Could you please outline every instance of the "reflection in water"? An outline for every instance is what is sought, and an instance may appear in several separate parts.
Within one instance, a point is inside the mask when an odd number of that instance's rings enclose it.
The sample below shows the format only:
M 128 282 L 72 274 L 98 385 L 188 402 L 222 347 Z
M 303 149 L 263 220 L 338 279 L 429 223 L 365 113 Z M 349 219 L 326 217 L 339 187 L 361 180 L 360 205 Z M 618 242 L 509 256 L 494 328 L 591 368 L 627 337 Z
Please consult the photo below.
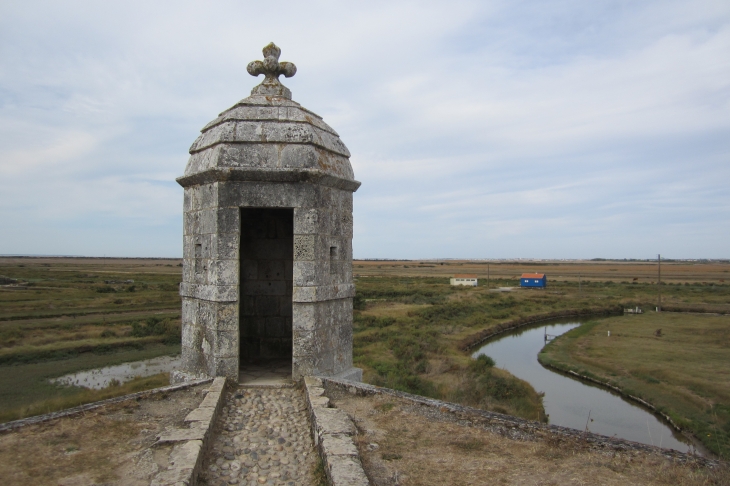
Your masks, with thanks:
M 544 325 L 523 328 L 492 341 L 480 348 L 472 357 L 485 353 L 494 359 L 497 366 L 528 382 L 537 390 L 545 393 L 544 404 L 550 423 L 581 430 L 587 427 L 590 432 L 673 449 L 684 452 L 689 451 L 689 445 L 670 428 L 651 413 L 605 390 L 562 375 L 542 367 L 537 360 L 537 355 L 544 345 L 544 334 L 558 336 L 580 325 L 576 322 Z
M 144 377 L 162 373 L 169 372 L 179 367 L 180 361 L 180 355 L 177 356 L 164 356 L 141 361 L 133 362 L 70 374 L 50 380 L 52 383 L 77 386 L 93 389 L 102 389 L 107 387 L 114 379 L 121 384 L 136 377 Z

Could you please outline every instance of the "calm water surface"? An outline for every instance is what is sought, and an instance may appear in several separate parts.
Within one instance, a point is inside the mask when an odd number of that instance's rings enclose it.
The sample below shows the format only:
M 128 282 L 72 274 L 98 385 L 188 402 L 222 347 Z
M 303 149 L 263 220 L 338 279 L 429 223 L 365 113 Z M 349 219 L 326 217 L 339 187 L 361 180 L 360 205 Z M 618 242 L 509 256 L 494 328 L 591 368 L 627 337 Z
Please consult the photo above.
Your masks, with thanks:
M 586 422 L 590 432 L 673 449 L 684 452 L 690 449 L 689 443 L 651 413 L 606 390 L 593 386 L 546 369 L 537 360 L 537 355 L 545 344 L 544 337 L 545 332 L 552 336 L 560 335 L 580 325 L 578 322 L 544 324 L 526 327 L 511 333 L 507 333 L 481 347 L 472 357 L 485 354 L 493 358 L 497 366 L 528 382 L 537 390 L 545 393 L 544 406 L 550 423 L 581 430 L 586 429 Z
M 180 360 L 180 356 L 164 356 L 146 360 L 126 363 L 119 365 L 84 371 L 59 377 L 50 381 L 59 384 L 78 386 L 93 389 L 102 389 L 108 386 L 114 380 L 123 383 L 137 377 L 144 377 L 170 371 L 179 368 Z

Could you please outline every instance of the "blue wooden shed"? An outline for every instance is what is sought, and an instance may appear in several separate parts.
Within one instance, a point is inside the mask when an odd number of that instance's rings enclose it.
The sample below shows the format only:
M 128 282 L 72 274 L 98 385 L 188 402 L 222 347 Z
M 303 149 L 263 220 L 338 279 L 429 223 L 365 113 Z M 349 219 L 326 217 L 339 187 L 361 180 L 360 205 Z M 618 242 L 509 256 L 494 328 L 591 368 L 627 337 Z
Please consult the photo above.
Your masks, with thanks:
M 546 274 L 538 273 L 526 273 L 522 275 L 520 280 L 521 284 L 521 287 L 536 288 L 545 288 L 547 285 L 547 278 Z

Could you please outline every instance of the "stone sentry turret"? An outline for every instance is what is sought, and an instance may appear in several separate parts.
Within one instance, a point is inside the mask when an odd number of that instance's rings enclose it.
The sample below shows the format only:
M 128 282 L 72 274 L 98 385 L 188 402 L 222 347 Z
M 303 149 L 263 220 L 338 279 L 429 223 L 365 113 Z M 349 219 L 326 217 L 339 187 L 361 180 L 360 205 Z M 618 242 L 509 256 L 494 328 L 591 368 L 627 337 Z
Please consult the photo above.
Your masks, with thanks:
M 251 62 L 246 69 L 252 76 L 265 75 L 264 80 L 245 98 L 207 124 L 190 149 L 190 156 L 184 175 L 176 180 L 184 189 L 184 250 L 183 279 L 180 289 L 182 300 L 182 369 L 173 372 L 173 382 L 204 376 L 224 376 L 237 380 L 240 367 L 250 362 L 265 363 L 269 360 L 292 360 L 292 376 L 295 380 L 311 374 L 361 380 L 361 370 L 352 367 L 352 316 L 354 289 L 352 278 L 353 193 L 361 184 L 354 179 L 349 152 L 336 133 L 320 117 L 291 100 L 291 91 L 280 83 L 279 76 L 291 77 L 297 72 L 293 63 L 279 62 L 280 49 L 272 43 L 263 49 L 264 60 Z

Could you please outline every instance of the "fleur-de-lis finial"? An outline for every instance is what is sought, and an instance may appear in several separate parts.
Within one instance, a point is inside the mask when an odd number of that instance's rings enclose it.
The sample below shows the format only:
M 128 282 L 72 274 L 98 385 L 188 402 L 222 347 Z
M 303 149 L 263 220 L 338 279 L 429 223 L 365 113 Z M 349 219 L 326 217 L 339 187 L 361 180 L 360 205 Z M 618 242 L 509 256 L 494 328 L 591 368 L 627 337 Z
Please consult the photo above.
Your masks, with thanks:
M 281 51 L 273 42 L 263 48 L 264 61 L 254 61 L 248 64 L 247 69 L 248 73 L 254 77 L 264 73 L 265 77 L 262 83 L 252 89 L 251 94 L 254 95 L 278 96 L 291 99 L 291 91 L 279 82 L 278 76 L 283 75 L 288 78 L 296 75 L 296 66 L 290 62 L 278 62 Z

